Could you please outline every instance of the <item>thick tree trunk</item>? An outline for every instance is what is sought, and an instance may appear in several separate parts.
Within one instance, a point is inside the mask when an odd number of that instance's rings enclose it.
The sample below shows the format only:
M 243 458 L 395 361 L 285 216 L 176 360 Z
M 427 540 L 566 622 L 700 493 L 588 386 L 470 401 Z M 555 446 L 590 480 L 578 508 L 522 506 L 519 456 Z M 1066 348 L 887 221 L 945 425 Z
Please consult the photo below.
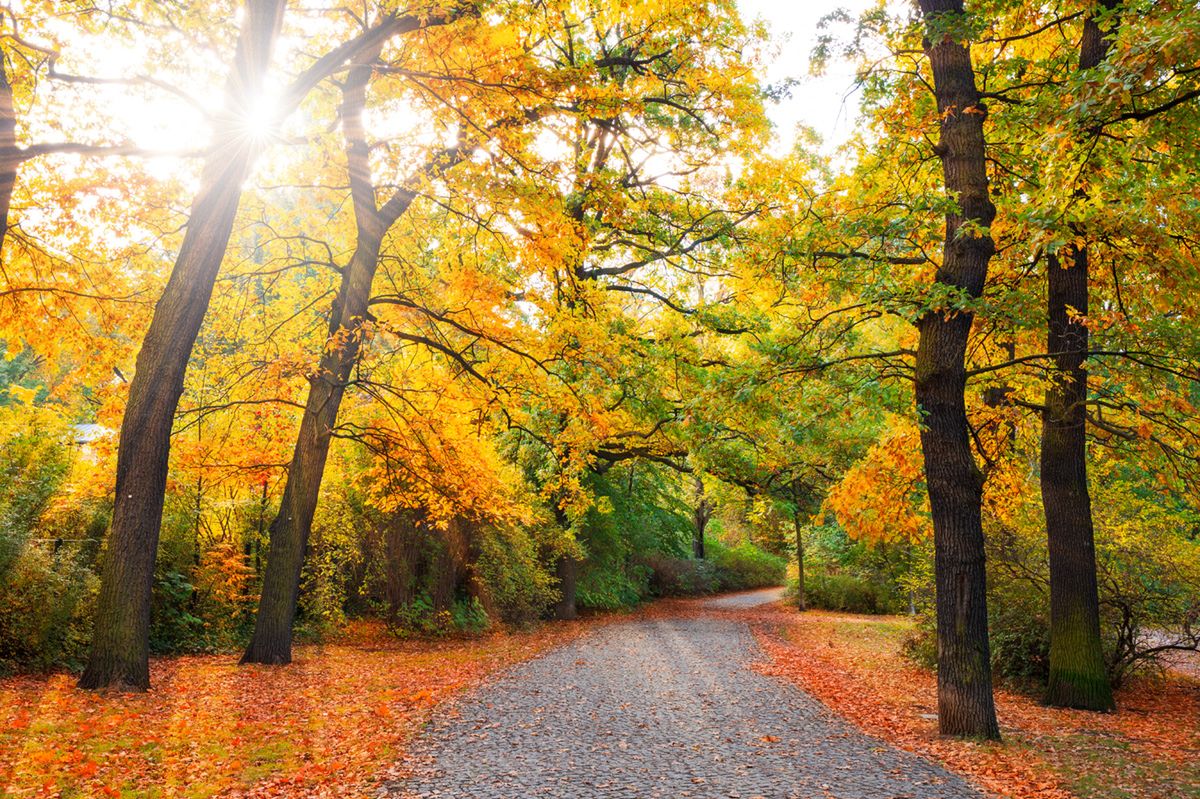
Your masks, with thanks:
M 921 439 L 934 528 L 938 654 L 938 716 L 942 734 L 999 738 L 993 700 L 987 618 L 984 542 L 981 516 L 982 478 L 973 457 L 965 405 L 966 349 L 974 315 L 965 311 L 934 309 L 921 319 L 914 392 L 922 420 Z M 935 280 L 970 297 L 981 296 L 994 246 L 988 230 L 996 213 L 989 197 L 985 165 L 984 116 L 967 47 L 947 36 L 926 43 L 941 120 L 940 153 L 947 192 L 957 200 L 957 211 L 947 215 L 943 262 Z M 946 15 L 962 15 L 962 0 L 921 0 L 920 6 L 930 27 L 942 28 Z
M 1067 268 L 1053 255 L 1048 264 L 1049 302 L 1048 352 L 1055 354 L 1056 371 L 1046 392 L 1041 444 L 1041 488 L 1047 528 L 1050 575 L 1050 672 L 1046 698 L 1047 704 L 1093 710 L 1111 710 L 1114 706 L 1101 643 L 1093 525 L 1087 481 L 1085 427 L 1087 328 L 1068 313 L 1068 307 L 1087 314 L 1087 251 L 1075 251 Z
M 1108 712 L 1115 707 L 1101 640 L 1093 523 L 1087 477 L 1086 428 L 1087 375 L 1085 365 L 1089 344 L 1089 330 L 1070 310 L 1085 316 L 1088 312 L 1088 251 L 1086 244 L 1074 250 L 1065 263 L 1056 255 L 1049 255 L 1047 268 L 1048 298 L 1047 352 L 1054 355 L 1054 372 L 1046 392 L 1041 445 L 1041 488 L 1047 528 L 1050 581 L 1050 672 L 1045 701 L 1051 705 Z M 1082 71 L 1098 66 L 1106 56 L 1109 39 L 1093 17 L 1084 24 L 1079 66 Z M 1114 8 L 1117 0 L 1103 0 L 1105 8 Z
M 166 485 L 171 429 L 192 348 L 200 328 L 229 239 L 245 179 L 259 149 L 254 137 L 247 137 L 243 122 L 245 112 L 258 101 L 285 7 L 283 0 L 247 0 L 228 91 L 227 111 L 217 122 L 213 148 L 206 161 L 181 249 L 141 347 L 120 431 L 114 513 L 95 618 L 95 627 L 89 660 L 79 684 L 84 688 L 119 686 L 143 689 L 149 686 L 148 645 L 152 581 Z

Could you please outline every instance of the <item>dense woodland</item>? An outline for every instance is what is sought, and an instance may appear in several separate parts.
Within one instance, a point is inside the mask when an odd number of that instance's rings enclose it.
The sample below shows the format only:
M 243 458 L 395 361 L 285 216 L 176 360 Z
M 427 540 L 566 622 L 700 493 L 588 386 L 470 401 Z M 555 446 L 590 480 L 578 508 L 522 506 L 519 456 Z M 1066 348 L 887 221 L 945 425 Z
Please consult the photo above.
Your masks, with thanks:
M 321 639 L 358 617 L 382 618 L 396 636 L 439 636 L 633 606 L 651 597 L 780 584 L 787 566 L 798 605 L 920 616 L 908 654 L 937 669 L 942 732 L 997 738 L 993 681 L 1018 681 L 1057 706 L 1109 710 L 1115 685 L 1170 651 L 1200 645 L 1200 270 L 1200 8 L 1183 0 L 887 3 L 860 18 L 832 15 L 815 62 L 857 65 L 859 130 L 834 156 L 805 131 L 782 153 L 766 110 L 792 101 L 789 84 L 764 84 L 768 32 L 728 0 L 376 2 L 8 0 L 0 10 L 0 663 L 7 672 L 78 669 L 83 688 L 147 688 L 151 654 L 224 651 L 251 663 L 288 664 L 296 641 Z

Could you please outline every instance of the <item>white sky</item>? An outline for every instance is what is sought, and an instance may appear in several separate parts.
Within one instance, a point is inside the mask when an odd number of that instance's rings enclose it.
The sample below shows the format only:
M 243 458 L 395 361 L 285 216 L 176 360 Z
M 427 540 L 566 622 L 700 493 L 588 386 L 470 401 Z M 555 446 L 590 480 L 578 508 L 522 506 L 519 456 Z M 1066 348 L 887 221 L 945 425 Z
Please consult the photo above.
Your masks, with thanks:
M 762 18 L 769 26 L 773 43 L 765 78 L 768 83 L 776 84 L 790 77 L 802 82 L 793 88 L 791 98 L 777 104 L 769 104 L 767 110 L 778 131 L 780 149 L 786 149 L 792 145 L 796 124 L 803 124 L 816 130 L 824 141 L 823 151 L 830 152 L 845 141 L 853 130 L 857 115 L 858 98 L 854 90 L 854 66 L 835 56 L 829 59 L 825 73 L 820 76 L 810 75 L 810 56 L 820 34 L 819 23 L 824 16 L 839 8 L 846 9 L 853 18 L 877 4 L 877 0 L 737 0 L 746 23 Z

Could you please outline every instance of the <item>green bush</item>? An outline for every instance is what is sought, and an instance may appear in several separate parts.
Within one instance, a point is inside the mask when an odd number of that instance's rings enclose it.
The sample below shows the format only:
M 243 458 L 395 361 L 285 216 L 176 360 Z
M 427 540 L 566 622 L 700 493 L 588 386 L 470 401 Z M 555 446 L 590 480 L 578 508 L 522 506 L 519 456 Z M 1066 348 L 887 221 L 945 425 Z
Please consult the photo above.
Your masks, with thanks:
M 459 631 L 471 633 L 481 632 L 490 626 L 490 620 L 480 600 L 474 596 L 466 599 L 455 600 L 451 608 L 451 615 L 454 628 Z
M 638 560 L 650 570 L 649 587 L 651 595 L 660 597 L 669 596 L 684 596 L 715 593 L 721 587 L 716 565 L 706 559 L 702 560 L 674 557 L 660 553 L 649 553 Z
M 549 566 L 538 554 L 542 547 L 528 529 L 513 526 L 504 529 L 483 528 L 479 541 L 479 555 L 474 568 L 487 593 L 489 607 L 506 623 L 524 625 L 536 621 L 555 601 L 557 594 L 554 576 Z
M 585 561 L 576 588 L 577 606 L 608 610 L 612 610 L 634 606 L 649 594 L 650 570 L 645 566 L 635 563 L 628 564 L 623 568 L 588 568 Z
M 705 543 L 706 554 L 715 568 L 720 590 L 734 591 L 783 585 L 787 562 L 785 558 L 770 554 L 748 542 L 729 547 L 714 539 L 708 539 Z
M 807 574 L 805 582 L 805 596 L 808 607 L 855 613 L 874 614 L 886 614 L 899 613 L 905 608 L 905 604 L 893 585 L 883 581 L 843 574 Z
M 205 651 L 204 620 L 193 613 L 194 589 L 187 575 L 174 570 L 160 571 L 156 573 L 153 586 L 150 636 L 150 651 L 156 654 Z
M 703 559 L 683 558 L 656 552 L 641 556 L 638 560 L 649 572 L 648 590 L 652 596 L 684 596 L 710 594 L 719 591 L 733 591 L 780 585 L 784 579 L 786 560 L 768 553 L 748 542 L 730 548 L 715 539 L 707 539 L 705 544 L 707 557 Z
M 77 668 L 82 665 L 90 638 L 92 613 L 98 588 L 98 578 L 64 551 L 56 553 L 46 547 L 26 546 L 11 559 L 0 586 L 0 671 L 45 670 L 57 667 Z
M 490 626 L 490 620 L 481 602 L 476 597 L 456 599 L 448 609 L 437 610 L 429 594 L 422 592 L 415 597 L 411 603 L 399 609 L 396 615 L 388 623 L 389 630 L 398 637 L 405 638 L 413 635 L 426 636 L 443 636 L 458 633 L 478 633 Z

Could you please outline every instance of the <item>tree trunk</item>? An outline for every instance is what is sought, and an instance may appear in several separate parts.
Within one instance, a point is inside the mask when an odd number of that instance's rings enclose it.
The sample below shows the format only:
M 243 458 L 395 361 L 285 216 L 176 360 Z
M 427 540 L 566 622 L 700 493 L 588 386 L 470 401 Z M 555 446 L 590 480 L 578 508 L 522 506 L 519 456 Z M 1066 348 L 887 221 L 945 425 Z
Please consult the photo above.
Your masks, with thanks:
M 805 547 L 800 511 L 797 507 L 793 514 L 793 518 L 797 559 L 797 605 L 800 610 L 807 610 L 805 579 L 805 565 L 804 561 Z
M 1087 481 L 1085 427 L 1087 326 L 1068 315 L 1068 307 L 1087 314 L 1087 252 L 1081 248 L 1073 254 L 1071 266 L 1063 266 L 1055 255 L 1048 262 L 1049 305 L 1048 353 L 1054 353 L 1056 371 L 1046 392 L 1041 443 L 1041 488 L 1047 528 L 1050 575 L 1050 673 L 1046 696 L 1047 704 L 1093 710 L 1111 710 L 1114 706 L 1101 643 L 1093 525 Z
M 192 348 L 199 331 L 229 239 L 245 179 L 259 149 L 254 139 L 246 136 L 242 122 L 247 109 L 257 104 L 285 7 L 285 0 L 248 0 L 228 87 L 226 112 L 217 120 L 213 148 L 205 164 L 180 251 L 139 352 L 119 439 L 114 513 L 98 600 L 90 658 L 78 685 L 84 688 L 111 686 L 145 689 L 149 686 L 148 651 L 151 593 L 167 475 L 171 429 Z
M 556 576 L 559 582 L 560 598 L 555 607 L 555 618 L 561 620 L 569 620 L 577 618 L 576 597 L 576 588 L 578 573 L 579 561 L 570 555 L 563 555 L 558 560 L 556 566 Z
M 698 475 L 695 479 L 695 496 L 696 506 L 694 512 L 693 553 L 695 559 L 705 559 L 705 534 L 708 523 L 712 516 L 713 508 L 706 495 L 702 479 Z
M 380 47 L 374 47 L 357 60 L 347 76 L 341 112 L 357 228 L 356 249 L 346 267 L 330 314 L 329 335 L 316 372 L 309 377 L 310 388 L 286 481 L 280 512 L 271 525 L 267 563 L 253 635 L 241 663 L 285 664 L 291 661 L 292 628 L 298 599 L 301 572 L 331 440 L 344 391 L 361 351 L 372 286 L 385 233 L 410 206 L 416 194 L 408 188 L 399 188 L 382 208 L 377 208 L 368 160 L 369 149 L 362 126 L 366 91 Z
M 0 257 L 3 253 L 3 246 L 7 238 L 9 211 L 15 183 L 18 158 L 15 133 L 16 129 L 16 116 L 13 91 L 7 73 L 3 53 L 0 51 Z
M 992 689 L 987 619 L 985 560 L 981 514 L 982 478 L 973 457 L 965 405 L 966 351 L 974 314 L 967 311 L 937 308 L 927 313 L 919 322 L 920 337 L 916 362 L 915 396 L 922 419 L 921 440 L 934 529 L 938 655 L 938 712 L 941 733 L 999 739 Z M 947 192 L 957 199 L 958 210 L 947 215 L 943 261 L 935 280 L 973 298 L 981 295 L 994 246 L 988 230 L 996 212 L 989 198 L 985 164 L 984 116 L 967 47 L 943 34 L 936 42 L 926 38 L 925 47 L 931 63 L 941 124 L 939 150 Z M 920 5 L 929 27 L 944 25 L 942 19 L 963 14 L 962 0 L 921 0 Z
M 1088 328 L 1071 311 L 1087 316 L 1089 252 L 1086 244 L 1074 250 L 1065 264 L 1055 253 L 1047 257 L 1048 304 L 1047 352 L 1054 355 L 1054 370 L 1045 398 L 1041 445 L 1041 487 L 1047 530 L 1050 582 L 1050 671 L 1045 701 L 1050 705 L 1100 711 L 1112 710 L 1115 706 L 1103 652 L 1100 626 L 1093 523 L 1087 478 L 1086 427 Z M 1084 25 L 1079 64 L 1081 70 L 1093 69 L 1105 59 L 1110 40 L 1095 18 L 1089 18 Z M 1117 0 L 1103 0 L 1104 7 L 1114 9 Z
M 241 663 L 286 664 L 291 662 L 292 626 L 298 599 L 301 571 L 334 428 L 344 391 L 359 354 L 371 283 L 377 266 L 383 231 L 360 230 L 356 251 L 345 269 L 329 327 L 329 338 L 315 373 L 311 377 L 305 409 L 287 476 L 280 509 L 270 528 L 267 560 L 253 635 Z

